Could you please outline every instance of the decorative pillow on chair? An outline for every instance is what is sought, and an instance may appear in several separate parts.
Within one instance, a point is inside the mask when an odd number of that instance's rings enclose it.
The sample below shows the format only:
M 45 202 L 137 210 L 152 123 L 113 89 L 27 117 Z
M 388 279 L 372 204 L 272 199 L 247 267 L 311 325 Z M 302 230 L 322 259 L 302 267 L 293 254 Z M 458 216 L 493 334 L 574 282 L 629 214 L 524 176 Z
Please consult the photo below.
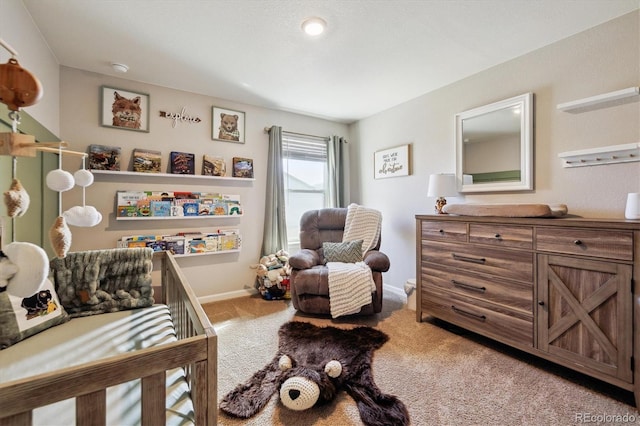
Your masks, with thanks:
M 35 294 L 26 298 L 10 295 L 7 291 L 0 293 L 0 349 L 4 349 L 14 344 L 49 328 L 68 321 L 69 317 L 60 302 L 51 281 L 46 279 L 41 289 Z
M 363 261 L 362 248 L 363 240 L 357 240 L 355 241 L 342 242 L 340 243 L 324 242 L 322 246 L 325 260 L 325 262 L 333 262 L 354 263 Z

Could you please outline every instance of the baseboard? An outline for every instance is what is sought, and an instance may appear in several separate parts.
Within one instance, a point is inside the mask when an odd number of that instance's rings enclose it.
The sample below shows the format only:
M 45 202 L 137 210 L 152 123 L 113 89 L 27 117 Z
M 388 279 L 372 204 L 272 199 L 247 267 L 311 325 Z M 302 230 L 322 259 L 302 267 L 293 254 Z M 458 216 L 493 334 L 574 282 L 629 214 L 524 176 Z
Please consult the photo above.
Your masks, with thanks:
M 388 285 L 383 283 L 383 293 L 386 292 L 394 293 L 404 299 L 404 300 L 406 304 L 406 300 L 407 296 L 404 290 L 398 288 L 394 286 Z
M 229 292 L 218 294 L 203 296 L 198 298 L 199 303 L 202 304 L 225 300 L 253 295 L 257 293 L 256 290 L 252 289 L 245 288 L 245 289 Z M 403 290 L 393 286 L 389 285 L 383 284 L 383 291 L 386 292 L 386 291 L 397 294 L 399 296 L 404 298 L 406 304 L 406 294 Z
M 246 288 L 245 289 L 229 292 L 218 294 L 204 296 L 198 297 L 198 301 L 200 304 L 204 304 L 219 301 L 225 300 L 242 297 L 250 296 L 256 294 L 258 291 Z

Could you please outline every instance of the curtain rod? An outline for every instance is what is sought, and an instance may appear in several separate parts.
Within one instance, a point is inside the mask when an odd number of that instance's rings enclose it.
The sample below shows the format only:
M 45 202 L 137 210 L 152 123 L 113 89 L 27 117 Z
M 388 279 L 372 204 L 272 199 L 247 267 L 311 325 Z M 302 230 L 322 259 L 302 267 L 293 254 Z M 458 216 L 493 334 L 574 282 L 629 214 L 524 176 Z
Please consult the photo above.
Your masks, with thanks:
M 314 135 L 307 134 L 294 132 L 283 130 L 283 132 L 290 134 L 299 136 L 303 136 L 315 138 L 320 138 L 328 140 L 332 139 L 330 137 L 326 137 Z M 264 128 L 264 132 L 267 133 L 270 131 L 271 127 L 272 126 L 268 126 Z

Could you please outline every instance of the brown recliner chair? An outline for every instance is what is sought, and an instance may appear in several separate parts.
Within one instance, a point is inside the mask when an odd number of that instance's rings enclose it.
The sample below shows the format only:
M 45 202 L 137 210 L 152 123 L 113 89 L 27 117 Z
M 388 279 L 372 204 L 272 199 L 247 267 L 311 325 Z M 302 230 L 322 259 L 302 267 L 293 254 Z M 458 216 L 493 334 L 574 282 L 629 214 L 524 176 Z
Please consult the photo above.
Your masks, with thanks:
M 324 263 L 324 256 L 322 248 L 323 242 L 342 242 L 347 212 L 347 208 L 324 208 L 326 209 L 312 210 L 304 213 L 300 221 L 300 251 L 289 258 L 289 263 L 292 269 L 290 278 L 291 296 L 294 307 L 303 313 L 329 315 L 331 314 L 329 297 L 328 270 Z M 382 273 L 388 271 L 390 264 L 388 257 L 383 253 L 379 251 L 380 243 L 380 237 L 374 248 L 365 253 L 364 261 L 371 269 L 376 289 L 372 296 L 372 303 L 363 307 L 357 315 L 370 315 L 380 312 L 382 308 Z

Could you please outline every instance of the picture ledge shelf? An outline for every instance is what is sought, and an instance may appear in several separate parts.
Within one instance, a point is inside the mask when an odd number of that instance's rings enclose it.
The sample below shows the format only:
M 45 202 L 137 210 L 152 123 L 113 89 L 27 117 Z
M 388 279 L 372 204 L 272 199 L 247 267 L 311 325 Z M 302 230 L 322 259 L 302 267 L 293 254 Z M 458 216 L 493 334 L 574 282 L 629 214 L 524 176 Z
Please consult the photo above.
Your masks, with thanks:
M 567 168 L 600 165 L 629 162 L 635 162 L 640 161 L 640 143 L 635 143 L 573 151 L 561 153 L 557 156 L 564 160 L 563 167 Z
M 156 178 L 171 178 L 194 179 L 220 180 L 235 181 L 254 181 L 256 178 L 245 178 L 225 176 L 192 175 L 188 174 L 155 173 L 147 173 L 128 171 L 121 171 L 103 170 L 91 169 L 90 171 L 95 175 L 127 176 L 149 177 Z
M 233 215 L 213 215 L 173 216 L 117 216 L 115 220 L 122 221 L 139 221 L 162 220 L 192 220 L 211 219 L 234 218 L 243 216 L 243 214 L 235 214 Z
M 177 258 L 187 258 L 200 256 L 217 255 L 221 254 L 238 253 L 240 252 L 240 249 L 232 249 L 230 250 L 224 250 L 205 252 L 197 253 L 179 254 L 175 254 L 174 257 Z
M 605 107 L 633 101 L 632 97 L 638 97 L 640 94 L 640 87 L 629 87 L 629 88 L 598 95 L 577 100 L 559 104 L 557 106 L 558 110 L 577 113 L 587 111 L 601 107 Z

